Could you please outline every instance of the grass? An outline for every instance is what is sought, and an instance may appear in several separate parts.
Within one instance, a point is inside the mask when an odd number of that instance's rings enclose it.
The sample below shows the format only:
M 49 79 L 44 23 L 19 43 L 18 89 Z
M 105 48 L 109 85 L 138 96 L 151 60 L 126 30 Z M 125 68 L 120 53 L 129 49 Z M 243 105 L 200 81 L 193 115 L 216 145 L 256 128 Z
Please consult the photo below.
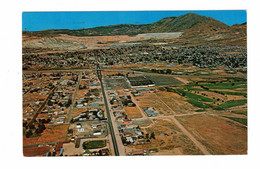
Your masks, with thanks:
M 247 125 L 247 119 L 243 118 L 239 118 L 226 116 L 222 116 L 224 117 L 232 120 L 238 122 L 242 124 Z
M 236 92 L 224 91 L 208 90 L 200 88 L 195 88 L 190 85 L 185 85 L 185 89 L 193 91 L 204 91 L 215 92 L 221 94 L 231 95 L 235 95 L 247 97 L 247 93 L 243 92 Z M 230 86 L 227 87 L 230 88 Z M 206 86 L 205 84 L 204 86 Z M 243 84 L 242 86 L 244 86 Z M 220 87 L 219 85 L 218 87 Z
M 196 107 L 203 108 L 209 108 L 210 106 L 206 104 L 204 104 L 198 101 L 191 99 L 187 100 L 185 100 L 191 104 Z M 199 110 L 203 111 L 205 110 L 201 109 Z
M 193 91 L 207 91 L 207 90 L 200 88 L 194 88 L 190 86 L 187 85 L 186 84 L 185 89 Z
M 211 89 L 230 89 L 243 88 L 247 88 L 247 84 L 244 83 L 246 82 L 235 82 L 231 83 L 233 82 L 229 82 L 227 83 L 223 83 L 207 84 L 200 84 L 203 85 L 203 86 L 208 88 Z
M 243 105 L 247 103 L 247 100 L 245 99 L 241 100 L 230 100 L 224 103 L 217 106 L 215 107 L 218 109 L 224 109 L 232 107 L 239 106 Z
M 90 154 L 91 152 L 87 149 L 84 150 L 86 151 L 82 154 Z
M 221 91 L 216 91 L 219 93 L 230 95 L 235 95 L 247 97 L 247 93 L 237 92 Z
M 92 149 L 101 148 L 106 146 L 106 141 L 104 140 L 98 140 L 96 141 L 87 141 L 83 143 L 83 147 L 85 150 L 88 149 Z
M 238 114 L 247 115 L 247 111 L 245 110 L 237 110 L 235 111 L 230 111 L 233 113 Z
M 215 101 L 213 99 L 202 96 L 189 92 L 182 89 L 175 89 L 175 90 L 177 93 L 183 95 L 181 96 L 186 96 L 191 99 L 199 101 L 207 102 L 211 102 Z

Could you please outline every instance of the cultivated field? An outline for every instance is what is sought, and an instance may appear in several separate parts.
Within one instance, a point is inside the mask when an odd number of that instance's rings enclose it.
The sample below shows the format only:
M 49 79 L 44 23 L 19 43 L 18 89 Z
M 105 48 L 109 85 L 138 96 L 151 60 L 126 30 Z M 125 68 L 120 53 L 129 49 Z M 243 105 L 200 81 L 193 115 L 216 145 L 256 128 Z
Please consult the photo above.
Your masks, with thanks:
M 182 82 L 173 77 L 169 76 L 167 76 L 153 75 L 154 76 L 148 75 L 150 76 L 146 76 L 146 77 L 154 82 L 156 86 L 172 85 L 177 85 L 182 84 Z

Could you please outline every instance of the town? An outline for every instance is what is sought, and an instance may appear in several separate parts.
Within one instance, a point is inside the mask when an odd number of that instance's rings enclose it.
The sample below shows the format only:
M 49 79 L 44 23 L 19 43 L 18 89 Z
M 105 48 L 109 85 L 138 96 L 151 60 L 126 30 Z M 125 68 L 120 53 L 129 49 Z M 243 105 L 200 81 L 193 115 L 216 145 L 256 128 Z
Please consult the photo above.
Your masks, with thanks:
M 214 19 L 190 13 L 182 16 L 165 18 L 153 24 L 135 26 L 127 25 L 119 25 L 79 30 L 67 30 L 23 31 L 22 75 L 23 83 L 22 91 L 23 95 L 23 156 L 67 157 L 72 156 L 148 156 L 171 155 L 216 155 L 247 154 L 247 66 L 246 23 L 229 26 Z M 166 27 L 170 22 L 173 27 Z M 123 35 L 121 29 L 125 31 Z

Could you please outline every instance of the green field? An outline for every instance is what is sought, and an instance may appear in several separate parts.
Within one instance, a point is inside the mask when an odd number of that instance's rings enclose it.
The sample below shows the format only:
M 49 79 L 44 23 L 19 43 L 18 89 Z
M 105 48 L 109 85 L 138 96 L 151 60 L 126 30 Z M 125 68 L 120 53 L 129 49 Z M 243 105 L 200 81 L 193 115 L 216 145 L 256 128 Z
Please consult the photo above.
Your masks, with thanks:
M 247 103 L 247 100 L 245 99 L 241 100 L 230 100 L 224 103 L 217 106 L 217 108 L 224 109 L 232 107 L 239 106 L 243 105 Z
M 95 141 L 87 141 L 83 143 L 83 147 L 85 150 L 88 149 L 92 149 L 101 148 L 106 146 L 106 141 L 104 140 L 97 140 Z
M 247 84 L 244 82 L 237 82 L 231 83 L 233 82 L 229 82 L 227 83 L 223 83 L 207 84 L 200 84 L 203 85 L 203 86 L 208 88 L 211 89 L 230 89 L 243 88 L 247 88 Z
M 183 83 L 173 77 L 167 76 L 162 76 L 164 75 L 160 76 L 156 76 L 156 75 L 154 76 L 146 76 L 146 77 L 154 82 L 156 86 L 171 85 L 176 85 L 181 84 Z
M 231 113 L 239 114 L 246 115 L 247 115 L 247 110 L 234 110 L 236 111 L 231 111 Z
M 185 89 L 193 91 L 209 91 L 201 88 L 195 88 L 187 85 L 186 84 Z
M 231 117 L 227 116 L 223 116 L 223 117 L 233 120 L 242 124 L 247 125 L 247 119 L 241 118 Z
M 247 93 L 237 92 L 221 91 L 216 91 L 219 93 L 230 95 L 238 95 L 241 96 L 239 95 L 246 97 L 247 97 Z
M 198 101 L 191 99 L 187 100 L 185 100 L 194 106 L 196 107 L 203 108 L 209 108 L 210 106 L 206 104 L 204 104 Z M 202 110 L 201 109 L 201 111 L 202 111 Z
M 198 101 L 209 102 L 213 102 L 214 100 L 210 98 L 199 95 L 186 91 L 182 89 L 175 89 L 175 91 L 179 94 L 183 96 L 185 96 L 191 99 L 197 100 Z

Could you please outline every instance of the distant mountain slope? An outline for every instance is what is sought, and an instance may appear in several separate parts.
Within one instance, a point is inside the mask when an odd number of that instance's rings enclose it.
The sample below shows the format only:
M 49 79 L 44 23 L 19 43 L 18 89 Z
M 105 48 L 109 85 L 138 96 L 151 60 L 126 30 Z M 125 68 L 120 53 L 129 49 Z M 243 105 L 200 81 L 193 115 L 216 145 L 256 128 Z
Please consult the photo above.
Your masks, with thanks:
M 190 13 L 177 17 L 167 17 L 160 20 L 154 23 L 150 24 L 135 25 L 133 24 L 121 24 L 117 25 L 103 26 L 92 28 L 76 30 L 63 29 L 47 30 L 39 31 L 35 32 L 23 31 L 23 35 L 47 37 L 58 36 L 61 34 L 65 34 L 75 36 L 106 36 L 123 35 L 127 35 L 131 36 L 144 33 L 149 33 L 172 32 L 184 32 L 180 39 L 189 42 L 187 43 L 206 44 L 210 41 L 217 44 L 221 41 L 225 44 L 246 45 L 246 23 L 229 26 L 211 17 L 207 17 L 192 13 Z
M 47 30 L 35 32 L 31 33 L 34 34 L 64 34 L 80 36 L 94 36 L 117 35 L 134 35 L 142 33 L 163 32 L 173 32 L 184 31 L 188 29 L 191 29 L 200 25 L 204 23 L 208 23 L 210 27 L 211 25 L 217 27 L 224 28 L 228 27 L 228 26 L 212 18 L 210 18 L 191 13 L 177 17 L 168 17 L 161 20 L 157 22 L 150 24 L 137 25 L 129 24 L 123 24 L 107 26 L 104 26 L 92 28 L 76 30 L 61 29 L 57 30 Z M 29 33 L 27 32 L 23 31 L 25 32 L 23 33 Z

